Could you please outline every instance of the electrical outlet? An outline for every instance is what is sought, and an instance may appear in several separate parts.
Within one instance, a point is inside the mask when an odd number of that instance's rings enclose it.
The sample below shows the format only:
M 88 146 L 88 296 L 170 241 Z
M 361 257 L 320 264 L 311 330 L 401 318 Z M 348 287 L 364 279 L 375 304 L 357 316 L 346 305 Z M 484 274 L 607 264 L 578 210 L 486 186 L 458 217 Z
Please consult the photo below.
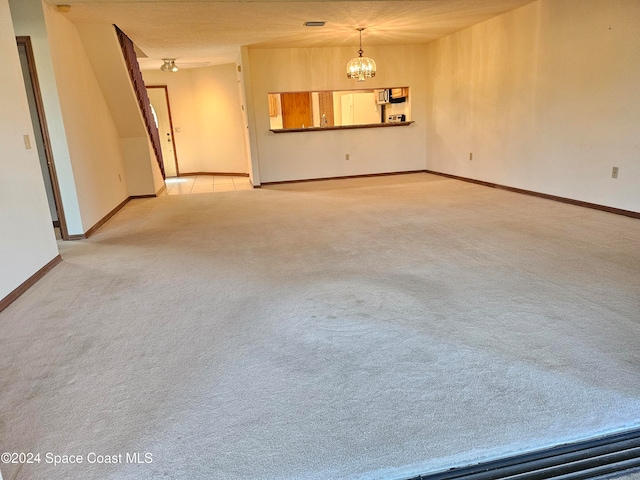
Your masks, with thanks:
M 473 159 L 473 154 L 471 151 L 469 154 L 469 160 L 472 161 Z
M 619 169 L 618 167 L 613 167 L 612 169 L 612 173 L 611 177 L 615 179 L 619 178 L 618 177 Z
M 348 154 L 345 154 L 345 160 L 348 160 L 346 161 L 350 160 L 350 154 L 346 153 Z

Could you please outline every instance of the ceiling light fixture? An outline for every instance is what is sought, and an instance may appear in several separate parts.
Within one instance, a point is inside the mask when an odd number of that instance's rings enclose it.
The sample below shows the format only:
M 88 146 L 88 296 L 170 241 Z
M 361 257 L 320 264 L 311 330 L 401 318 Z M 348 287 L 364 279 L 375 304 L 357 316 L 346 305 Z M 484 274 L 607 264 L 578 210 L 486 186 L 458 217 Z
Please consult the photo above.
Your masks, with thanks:
M 359 56 L 352 59 L 348 62 L 346 70 L 348 79 L 356 78 L 359 81 L 365 81 L 366 78 L 371 78 L 375 77 L 376 71 L 376 64 L 374 60 L 368 57 L 363 57 L 362 42 L 362 32 L 365 28 L 358 28 L 360 36 L 360 41 Z
M 326 22 L 322 21 L 308 21 L 304 23 L 305 26 L 310 27 L 320 27 L 324 26 Z
M 167 72 L 176 72 L 179 70 L 175 63 L 175 59 L 163 59 L 164 64 L 160 67 L 161 70 Z

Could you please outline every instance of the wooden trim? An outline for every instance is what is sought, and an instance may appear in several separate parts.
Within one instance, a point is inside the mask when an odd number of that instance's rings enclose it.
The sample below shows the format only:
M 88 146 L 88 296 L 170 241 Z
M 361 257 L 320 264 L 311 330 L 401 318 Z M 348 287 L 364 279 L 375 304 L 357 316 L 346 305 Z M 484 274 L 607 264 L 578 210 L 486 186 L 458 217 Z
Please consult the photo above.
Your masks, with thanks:
M 176 171 L 176 175 L 180 176 L 175 139 L 175 131 L 173 125 L 171 108 L 169 100 L 168 89 L 168 85 L 150 85 L 145 88 L 163 88 L 165 91 L 165 95 L 168 113 L 169 119 L 169 124 L 171 132 L 171 139 L 173 148 L 174 160 Z
M 157 197 L 161 195 L 166 189 L 166 184 L 163 183 L 163 184 L 160 189 L 156 192 L 155 197 Z
M 414 170 L 412 171 L 405 171 L 339 176 L 267 182 L 263 182 L 252 188 L 259 188 L 263 185 L 273 185 L 299 183 L 319 181 L 348 179 L 422 173 L 426 173 L 494 188 L 560 202 L 630 217 L 640 219 L 640 212 L 636 212 L 557 196 L 517 188 L 445 173 L 428 170 Z M 66 240 L 80 240 L 88 238 L 105 223 L 127 204 L 130 200 L 140 198 L 156 198 L 166 187 L 159 189 L 157 194 L 151 195 L 130 196 L 122 202 L 92 227 L 85 234 L 69 235 Z M 218 175 L 249 176 L 248 174 L 208 173 L 184 173 L 180 176 L 211 175 Z
M 489 187 L 527 195 L 568 204 L 594 209 L 638 219 L 640 219 L 640 212 L 636 212 L 587 202 L 533 191 L 474 179 L 428 170 L 424 170 L 424 172 L 445 177 L 481 185 Z
M 58 219 L 60 231 L 63 240 L 68 240 L 69 236 L 60 189 L 55 166 L 53 151 L 51 146 L 46 117 L 34 57 L 31 40 L 29 36 L 16 36 L 16 42 L 18 46 L 22 45 L 25 49 L 27 60 L 29 73 L 31 81 L 39 124 L 44 146 L 46 160 L 47 162 Z
M 135 93 L 149 139 L 152 145 L 163 179 L 165 178 L 165 172 L 158 129 L 155 126 L 147 91 L 137 59 L 134 45 L 131 39 L 115 24 L 114 27 L 122 52 L 123 58 L 126 64 L 132 87 Z
M 180 175 L 175 139 L 175 131 L 173 126 L 171 109 L 168 92 L 168 88 L 169 87 L 165 86 L 165 96 L 166 100 L 170 126 L 171 132 L 171 137 L 173 149 L 175 165 L 176 169 L 176 175 Z
M 54 267 L 62 261 L 62 257 L 59 253 L 58 255 L 41 268 L 24 282 L 5 297 L 0 300 L 0 312 L 5 309 L 39 280 Z
M 166 184 L 155 194 L 141 195 L 129 196 L 89 229 L 83 234 L 69 235 L 69 238 L 65 240 L 81 240 L 89 238 L 95 232 L 117 213 L 130 201 L 134 199 L 149 198 L 157 198 L 166 188 Z
M 154 194 L 134 195 L 130 196 L 129 199 L 130 200 L 148 198 L 155 198 L 161 195 L 164 190 L 166 190 L 166 185 L 164 185 Z
M 465 177 L 429 170 L 418 170 L 414 171 L 405 171 L 371 174 L 366 174 L 347 176 L 341 176 L 292 180 L 269 182 L 262 182 L 261 185 L 272 185 L 307 182 L 330 180 L 367 177 L 408 174 L 415 173 L 425 173 L 432 174 L 489 187 L 527 195 L 568 204 L 594 209 L 638 219 L 640 219 L 640 212 L 636 212 L 592 203 L 528 190 Z M 260 188 L 260 186 L 254 186 L 254 188 Z
M 123 201 L 88 230 L 85 233 L 85 238 L 88 238 L 110 219 L 128 203 L 131 199 L 131 197 L 128 197 Z
M 179 177 L 190 176 L 236 176 L 249 177 L 249 173 L 240 173 L 218 172 L 189 172 L 187 173 L 180 173 Z
M 323 177 L 306 179 L 290 180 L 270 182 L 261 182 L 261 186 L 268 185 L 274 185 L 285 184 L 300 183 L 321 181 L 332 180 L 336 180 L 360 178 L 375 177 L 407 174 L 424 173 L 424 170 L 415 170 L 413 171 L 403 171 L 379 173 L 351 175 L 343 176 Z M 254 188 L 260 188 L 260 186 L 254 186 Z
M 416 122 L 414 121 L 409 121 L 405 122 L 382 123 L 376 124 L 352 125 L 317 127 L 296 128 L 284 129 L 270 129 L 274 134 L 304 132 L 311 132 L 335 130 L 365 129 L 370 128 L 376 128 L 395 127 L 408 126 Z
M 129 196 L 83 234 L 79 234 L 71 235 L 65 240 L 82 240 L 88 238 L 94 233 L 119 211 L 130 201 L 135 199 L 148 198 L 156 198 L 166 189 L 166 185 L 163 185 L 156 194 L 140 195 Z
M 352 88 L 332 90 L 313 90 L 308 93 L 318 93 L 327 92 L 331 93 L 336 92 L 345 92 L 350 93 L 367 92 L 371 91 L 372 92 L 382 90 L 390 90 L 394 88 L 398 88 L 409 89 L 409 86 L 401 87 L 386 87 L 366 88 Z M 293 91 L 268 92 L 268 94 L 272 94 L 293 93 L 304 93 L 307 91 L 291 90 Z
M 100 220 L 95 224 L 81 236 L 80 235 L 81 239 L 85 239 L 90 237 L 94 233 L 111 218 L 120 210 L 130 201 L 132 197 L 127 197 L 127 198 L 106 215 Z M 77 235 L 73 237 L 78 237 Z
M 334 107 L 333 98 L 333 94 L 330 92 L 318 92 L 319 113 L 320 121 L 322 127 L 334 127 L 335 125 Z
M 83 240 L 87 238 L 88 237 L 84 234 L 72 234 L 74 235 L 69 235 L 67 239 L 65 240 L 69 241 L 72 241 Z

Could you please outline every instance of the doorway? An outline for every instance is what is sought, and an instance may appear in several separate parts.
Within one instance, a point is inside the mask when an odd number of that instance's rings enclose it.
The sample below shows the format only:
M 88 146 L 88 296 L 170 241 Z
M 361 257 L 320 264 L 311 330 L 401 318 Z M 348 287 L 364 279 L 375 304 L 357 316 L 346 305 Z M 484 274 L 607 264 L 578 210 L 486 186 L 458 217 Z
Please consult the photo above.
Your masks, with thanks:
M 159 132 L 162 154 L 164 161 L 165 173 L 166 177 L 175 177 L 179 176 L 179 170 L 174 138 L 172 121 L 167 86 L 147 86 L 147 91 L 156 123 Z
M 30 113 L 34 134 L 34 141 L 37 150 L 51 216 L 53 227 L 59 227 L 62 239 L 68 240 L 69 236 L 62 206 L 61 198 L 47 126 L 44 110 L 30 37 L 22 36 L 16 38 L 17 46 L 27 95 Z

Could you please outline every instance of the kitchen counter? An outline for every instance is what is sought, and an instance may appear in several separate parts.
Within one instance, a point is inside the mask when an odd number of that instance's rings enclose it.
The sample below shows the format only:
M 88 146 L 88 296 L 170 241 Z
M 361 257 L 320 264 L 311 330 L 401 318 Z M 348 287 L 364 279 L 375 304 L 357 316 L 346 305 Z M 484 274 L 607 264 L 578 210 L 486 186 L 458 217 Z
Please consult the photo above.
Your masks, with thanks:
M 289 129 L 270 129 L 270 131 L 277 134 L 282 133 L 307 132 L 313 132 L 331 130 L 346 130 L 351 129 L 374 128 L 394 127 L 407 126 L 416 123 L 413 121 L 407 121 L 403 122 L 397 122 L 373 124 L 355 125 L 337 126 L 317 127 L 313 127 Z

